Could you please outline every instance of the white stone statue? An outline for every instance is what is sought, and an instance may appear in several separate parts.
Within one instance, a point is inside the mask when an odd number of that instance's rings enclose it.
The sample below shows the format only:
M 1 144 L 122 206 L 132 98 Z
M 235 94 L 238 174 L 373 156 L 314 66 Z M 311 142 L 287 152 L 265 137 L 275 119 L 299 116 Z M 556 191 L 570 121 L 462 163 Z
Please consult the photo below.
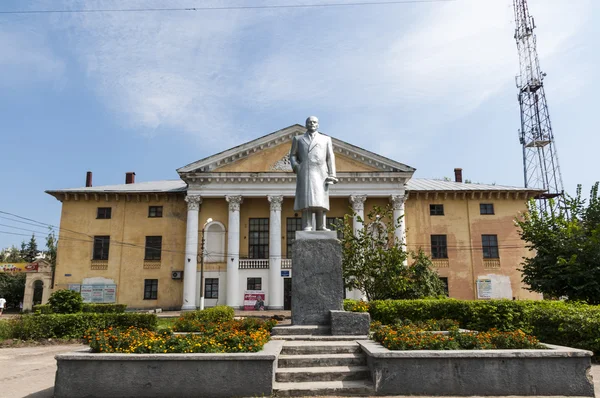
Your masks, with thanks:
M 326 227 L 326 213 L 329 209 L 329 185 L 337 183 L 334 154 L 331 138 L 318 132 L 319 125 L 317 117 L 311 116 L 306 121 L 307 132 L 303 135 L 293 137 L 290 155 L 291 166 L 297 177 L 294 210 L 302 212 L 302 227 L 304 231 L 313 231 L 313 213 L 316 217 L 316 230 L 322 230 L 329 231 Z

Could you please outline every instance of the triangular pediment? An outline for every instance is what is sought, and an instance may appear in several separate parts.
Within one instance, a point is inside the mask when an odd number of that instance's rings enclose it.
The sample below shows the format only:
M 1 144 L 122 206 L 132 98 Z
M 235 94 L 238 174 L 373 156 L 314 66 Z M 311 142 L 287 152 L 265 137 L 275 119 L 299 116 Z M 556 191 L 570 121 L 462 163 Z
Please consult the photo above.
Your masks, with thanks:
M 289 154 L 292 138 L 297 135 L 304 134 L 306 130 L 303 126 L 296 124 L 246 143 L 187 165 L 177 170 L 181 176 L 200 173 L 257 173 L 292 172 L 289 162 Z M 412 174 L 416 169 L 376 154 L 332 137 L 336 162 L 337 173 L 352 172 L 404 172 Z

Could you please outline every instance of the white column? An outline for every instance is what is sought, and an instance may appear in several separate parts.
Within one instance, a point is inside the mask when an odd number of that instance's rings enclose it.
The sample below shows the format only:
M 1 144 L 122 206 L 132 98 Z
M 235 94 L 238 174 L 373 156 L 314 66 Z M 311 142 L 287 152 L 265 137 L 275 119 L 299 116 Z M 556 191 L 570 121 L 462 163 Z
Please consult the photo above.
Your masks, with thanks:
M 186 249 L 184 269 L 183 304 L 181 310 L 196 310 L 197 268 L 198 238 L 198 218 L 199 208 L 202 201 L 201 197 L 197 195 L 188 195 L 185 199 L 188 205 L 186 236 Z
M 405 206 L 405 202 L 407 198 L 407 195 L 392 195 L 390 199 L 392 206 L 393 211 L 394 223 L 401 217 L 398 228 L 394 231 L 395 233 L 395 238 L 401 243 L 403 250 L 406 250 L 406 239 Z M 404 264 L 406 265 L 409 263 L 405 260 Z
M 359 216 L 364 222 L 364 204 L 366 200 L 367 196 L 365 195 L 351 195 L 349 199 L 353 210 L 355 214 L 353 221 L 353 230 L 355 235 L 357 235 L 358 231 L 363 228 L 363 223 L 358 220 Z
M 240 299 L 239 284 L 239 264 L 240 242 L 240 206 L 243 200 L 242 196 L 225 196 L 226 200 L 229 204 L 228 233 L 227 260 L 227 284 L 226 305 L 233 307 L 239 307 L 243 304 Z
M 281 213 L 283 196 L 273 196 L 269 195 L 268 200 L 270 204 L 269 247 L 269 296 L 267 299 L 269 309 L 283 309 L 283 281 L 281 277 L 281 260 L 282 256 L 281 245 Z

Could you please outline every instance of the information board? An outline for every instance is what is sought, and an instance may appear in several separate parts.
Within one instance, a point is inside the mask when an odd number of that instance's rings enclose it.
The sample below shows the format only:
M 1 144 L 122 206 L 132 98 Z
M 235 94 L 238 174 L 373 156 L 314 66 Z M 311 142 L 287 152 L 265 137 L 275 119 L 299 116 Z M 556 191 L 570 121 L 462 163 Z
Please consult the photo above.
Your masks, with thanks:
M 264 304 L 265 298 L 265 292 L 263 291 L 251 290 L 246 290 L 244 294 L 244 310 L 249 311 L 256 310 L 255 306 L 258 299 L 261 298 Z
M 488 299 L 492 298 L 493 289 L 492 286 L 492 280 L 490 279 L 478 279 L 477 282 L 477 297 L 480 299 Z
M 89 303 L 112 303 L 116 302 L 116 284 L 105 285 L 107 284 L 85 284 L 81 286 L 81 290 L 80 292 L 84 302 Z

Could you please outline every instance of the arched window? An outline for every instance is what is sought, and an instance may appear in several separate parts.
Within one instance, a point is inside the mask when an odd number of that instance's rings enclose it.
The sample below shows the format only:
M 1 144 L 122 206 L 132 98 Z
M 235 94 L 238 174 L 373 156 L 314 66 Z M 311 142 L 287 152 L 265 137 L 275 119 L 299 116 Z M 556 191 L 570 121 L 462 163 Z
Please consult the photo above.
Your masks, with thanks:
M 214 262 L 225 262 L 225 243 L 226 233 L 224 225 L 217 221 L 213 221 L 206 226 L 205 231 L 205 246 L 204 261 L 209 263 Z

